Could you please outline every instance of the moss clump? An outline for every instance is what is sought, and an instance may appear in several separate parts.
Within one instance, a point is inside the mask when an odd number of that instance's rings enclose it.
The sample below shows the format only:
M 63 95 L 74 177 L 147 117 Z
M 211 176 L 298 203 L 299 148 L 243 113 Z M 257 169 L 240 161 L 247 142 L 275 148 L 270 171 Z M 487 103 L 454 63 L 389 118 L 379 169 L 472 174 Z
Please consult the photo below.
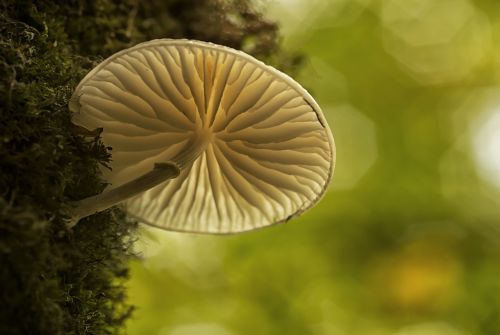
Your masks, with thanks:
M 242 49 L 277 65 L 286 64 L 289 70 L 300 58 L 286 58 L 279 50 L 276 24 L 266 21 L 245 1 L 173 0 L 167 1 L 71 0 L 63 2 L 16 0 L 0 1 L 0 307 L 0 334 L 116 334 L 133 309 L 125 301 L 123 282 L 127 277 L 127 260 L 132 257 L 131 246 L 136 223 L 127 219 L 119 209 L 109 210 L 81 221 L 73 230 L 68 230 L 64 223 L 69 202 L 98 193 L 106 186 L 99 177 L 99 165 L 110 161 L 110 155 L 98 138 L 83 138 L 72 133 L 67 103 L 73 89 L 84 75 L 102 59 L 119 50 L 153 38 L 190 38 L 210 41 Z

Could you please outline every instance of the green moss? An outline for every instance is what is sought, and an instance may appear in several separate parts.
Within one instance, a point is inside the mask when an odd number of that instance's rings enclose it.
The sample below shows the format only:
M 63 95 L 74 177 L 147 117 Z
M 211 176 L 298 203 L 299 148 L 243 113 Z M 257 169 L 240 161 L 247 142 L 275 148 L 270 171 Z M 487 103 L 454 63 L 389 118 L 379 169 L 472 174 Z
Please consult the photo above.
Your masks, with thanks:
M 168 37 L 179 38 L 184 37 L 210 41 L 245 50 L 278 66 L 292 70 L 297 64 L 300 57 L 287 57 L 280 51 L 276 24 L 266 21 L 245 1 L 173 0 L 148 2 L 108 0 L 63 2 L 13 0 L 0 2 L 0 283 L 0 334 L 101 334 L 118 333 L 133 308 L 127 304 L 123 283 L 128 274 L 127 262 L 133 255 L 131 250 L 136 224 L 116 208 L 83 220 L 72 230 L 66 229 L 64 222 L 69 202 L 98 193 L 106 186 L 99 177 L 98 166 L 110 161 L 110 154 L 98 138 L 83 138 L 72 133 L 67 103 L 73 89 L 84 75 L 101 60 L 114 52 L 146 40 Z

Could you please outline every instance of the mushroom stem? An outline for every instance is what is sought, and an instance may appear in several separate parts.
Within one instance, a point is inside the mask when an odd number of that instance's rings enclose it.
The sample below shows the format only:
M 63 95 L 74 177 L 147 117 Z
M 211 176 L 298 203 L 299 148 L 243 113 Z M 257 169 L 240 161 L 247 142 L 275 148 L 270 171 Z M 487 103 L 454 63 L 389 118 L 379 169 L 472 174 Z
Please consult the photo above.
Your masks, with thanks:
M 177 177 L 182 169 L 191 164 L 203 153 L 209 141 L 209 136 L 199 136 L 194 140 L 189 141 L 183 150 L 169 161 L 161 163 L 156 163 L 151 171 L 133 180 L 115 188 L 97 195 L 73 202 L 73 209 L 68 226 L 70 228 L 77 224 L 80 219 L 104 210 L 122 202 L 163 182 Z

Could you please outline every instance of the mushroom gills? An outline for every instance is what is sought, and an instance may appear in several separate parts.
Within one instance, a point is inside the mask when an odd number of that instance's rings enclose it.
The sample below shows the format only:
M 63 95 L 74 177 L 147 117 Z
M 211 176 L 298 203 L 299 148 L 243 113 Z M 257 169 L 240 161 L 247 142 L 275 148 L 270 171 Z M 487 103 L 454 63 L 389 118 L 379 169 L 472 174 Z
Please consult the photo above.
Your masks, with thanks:
M 332 177 L 335 160 L 335 149 L 332 135 L 318 105 L 305 90 L 288 76 L 242 52 L 205 42 L 182 40 L 153 40 L 117 53 L 101 63 L 84 78 L 76 89 L 70 103 L 74 123 L 89 129 L 103 127 L 102 141 L 113 148 L 112 171 L 103 170 L 103 176 L 111 185 L 101 194 L 75 202 L 72 226 L 81 218 L 123 202 L 128 213 L 141 221 L 164 229 L 208 233 L 234 233 L 287 221 L 314 205 L 324 193 Z

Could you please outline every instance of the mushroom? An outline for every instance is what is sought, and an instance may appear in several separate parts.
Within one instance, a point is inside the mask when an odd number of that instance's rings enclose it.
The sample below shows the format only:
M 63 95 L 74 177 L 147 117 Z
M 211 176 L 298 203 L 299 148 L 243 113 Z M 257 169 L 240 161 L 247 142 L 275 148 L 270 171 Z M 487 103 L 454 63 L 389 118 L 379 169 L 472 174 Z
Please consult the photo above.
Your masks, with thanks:
M 303 87 L 285 74 L 240 51 L 207 42 L 184 40 L 161 39 L 143 43 L 117 53 L 102 62 L 79 83 L 70 101 L 73 123 L 89 129 L 102 128 L 102 141 L 112 148 L 112 170 L 103 169 L 103 176 L 109 185 L 103 193 L 76 202 L 72 217 L 72 226 L 82 218 L 123 202 L 129 215 L 147 224 L 170 230 L 204 233 L 234 233 L 283 222 L 299 215 L 319 201 L 332 177 L 335 161 L 335 149 L 333 137 L 319 106 Z

